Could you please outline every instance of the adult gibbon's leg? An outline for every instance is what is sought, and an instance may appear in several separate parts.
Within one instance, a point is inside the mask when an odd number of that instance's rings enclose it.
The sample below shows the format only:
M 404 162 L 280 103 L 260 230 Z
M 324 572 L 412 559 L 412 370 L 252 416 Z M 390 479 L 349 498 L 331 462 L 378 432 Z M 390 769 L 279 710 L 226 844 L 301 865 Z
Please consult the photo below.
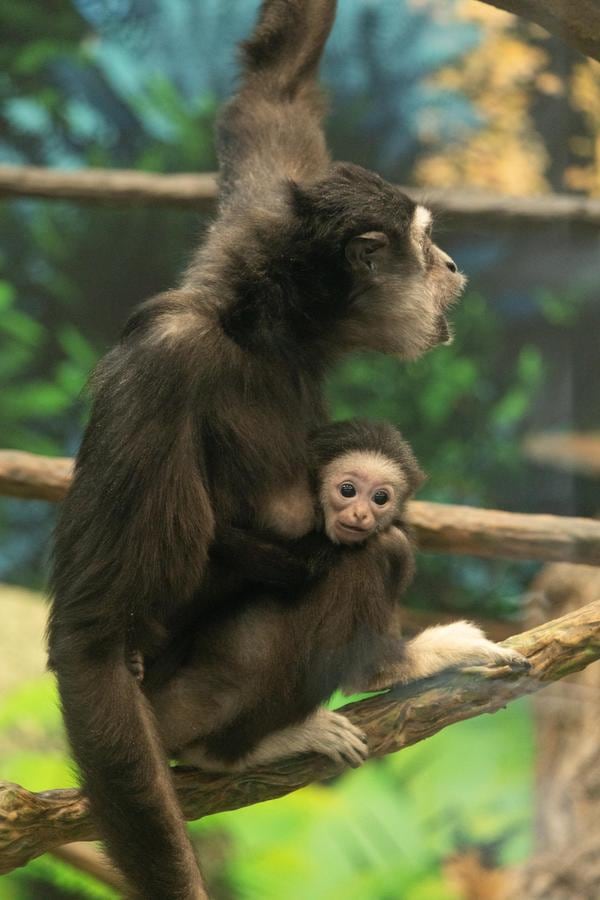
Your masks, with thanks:
M 217 144 L 220 172 L 221 204 L 225 207 L 246 202 L 261 206 L 265 200 L 265 190 L 287 179 L 305 183 L 323 176 L 330 163 L 321 125 L 325 105 L 315 77 L 323 49 L 334 20 L 336 0 L 266 0 L 262 7 L 255 33 L 242 46 L 245 77 L 238 93 L 226 106 L 217 124 Z

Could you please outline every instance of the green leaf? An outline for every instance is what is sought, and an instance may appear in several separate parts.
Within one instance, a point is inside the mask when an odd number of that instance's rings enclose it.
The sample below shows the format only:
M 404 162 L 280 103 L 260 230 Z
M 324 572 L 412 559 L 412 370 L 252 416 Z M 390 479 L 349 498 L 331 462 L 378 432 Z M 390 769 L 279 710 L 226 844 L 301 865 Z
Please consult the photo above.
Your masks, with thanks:
M 29 348 L 16 343 L 6 348 L 2 348 L 0 354 L 0 382 L 6 384 L 9 380 L 21 375 L 26 371 L 34 358 L 33 351 Z M 2 408 L 2 398 L 0 395 L 0 411 Z
M 27 418 L 31 417 L 42 418 L 53 418 L 70 406 L 71 399 L 60 386 L 51 383 L 40 381 L 32 381 L 25 385 L 3 389 L 0 401 L 0 415 L 11 417 Z
M 13 305 L 15 297 L 15 290 L 12 284 L 4 280 L 0 280 L 0 313 L 4 313 Z
M 538 348 L 531 345 L 526 345 L 522 349 L 519 355 L 517 366 L 518 376 L 523 383 L 530 388 L 537 388 L 542 379 L 544 369 L 542 357 Z
M 43 328 L 31 317 L 21 312 L 11 309 L 2 314 L 0 318 L 0 332 L 31 347 L 38 346 L 42 339 L 44 334 Z
M 92 345 L 77 329 L 70 325 L 64 325 L 61 329 L 58 336 L 60 344 L 72 363 L 76 364 L 86 376 L 96 363 L 99 355 Z

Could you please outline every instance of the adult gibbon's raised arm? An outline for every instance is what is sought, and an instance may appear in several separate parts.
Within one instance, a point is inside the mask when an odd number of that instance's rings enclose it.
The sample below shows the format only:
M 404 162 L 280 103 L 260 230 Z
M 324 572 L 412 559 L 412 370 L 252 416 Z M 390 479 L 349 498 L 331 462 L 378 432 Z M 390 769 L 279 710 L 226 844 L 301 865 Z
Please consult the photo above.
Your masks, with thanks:
M 100 363 L 93 381 L 94 407 L 78 458 L 73 486 L 63 506 L 57 532 L 52 581 L 53 604 L 49 629 L 50 661 L 56 672 L 68 733 L 94 813 L 112 856 L 140 897 L 185 900 L 206 895 L 171 785 L 167 760 L 137 680 L 127 667 L 131 648 L 157 660 L 192 608 L 202 609 L 209 543 L 220 525 L 275 530 L 280 536 L 299 537 L 313 526 L 313 504 L 307 474 L 308 434 L 325 420 L 321 386 L 328 367 L 342 354 L 355 349 L 373 349 L 412 359 L 449 338 L 446 310 L 465 283 L 453 261 L 430 240 L 430 214 L 376 175 L 351 164 L 329 167 L 319 123 L 321 105 L 313 78 L 335 10 L 334 0 L 265 0 L 255 34 L 245 46 L 245 73 L 239 95 L 226 110 L 220 132 L 224 195 L 220 214 L 178 289 L 147 302 L 132 316 L 117 347 Z
M 283 178 L 306 183 L 326 174 L 330 160 L 321 125 L 325 103 L 315 78 L 324 45 L 334 20 L 336 0 L 272 0 L 263 4 L 261 15 L 253 35 L 242 44 L 242 58 L 247 74 L 238 93 L 224 108 L 217 129 L 220 195 L 222 206 L 247 202 L 260 206 L 273 201 L 272 192 L 279 190 Z

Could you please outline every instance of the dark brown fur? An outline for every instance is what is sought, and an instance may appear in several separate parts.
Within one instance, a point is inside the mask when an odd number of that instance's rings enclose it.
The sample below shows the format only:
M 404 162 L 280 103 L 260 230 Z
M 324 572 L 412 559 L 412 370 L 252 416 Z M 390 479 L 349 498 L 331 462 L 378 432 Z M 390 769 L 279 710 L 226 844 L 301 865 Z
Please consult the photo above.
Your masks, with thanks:
M 307 469 L 307 436 L 325 417 L 321 386 L 329 365 L 344 352 L 364 345 L 411 358 L 440 342 L 439 316 L 460 290 L 461 278 L 449 271 L 442 255 L 415 252 L 410 227 L 415 204 L 376 176 L 352 165 L 330 168 L 320 127 L 322 104 L 313 77 L 335 11 L 335 0 L 264 0 L 257 29 L 245 48 L 245 76 L 238 96 L 228 105 L 219 127 L 222 167 L 222 212 L 179 287 L 146 303 L 132 315 L 117 346 L 100 362 L 92 382 L 94 406 L 77 460 L 73 486 L 64 504 L 56 533 L 49 632 L 50 659 L 57 675 L 67 731 L 94 814 L 111 855 L 141 897 L 189 900 L 205 893 L 170 778 L 167 761 L 148 704 L 125 662 L 131 646 L 156 657 L 203 597 L 199 593 L 216 522 L 251 528 L 260 520 L 266 496 L 275 496 Z M 387 236 L 381 253 L 362 243 L 349 255 L 349 243 L 373 229 Z

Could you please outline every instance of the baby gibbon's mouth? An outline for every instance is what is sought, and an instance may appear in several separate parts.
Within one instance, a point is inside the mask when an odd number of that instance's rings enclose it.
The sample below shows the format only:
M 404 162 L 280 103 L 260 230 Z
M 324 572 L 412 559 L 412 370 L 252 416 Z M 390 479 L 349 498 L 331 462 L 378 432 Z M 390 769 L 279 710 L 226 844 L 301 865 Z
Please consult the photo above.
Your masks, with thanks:
M 338 520 L 337 525 L 342 532 L 348 536 L 352 536 L 356 539 L 364 538 L 369 535 L 370 529 L 368 528 L 361 528 L 363 527 L 349 525 Z

